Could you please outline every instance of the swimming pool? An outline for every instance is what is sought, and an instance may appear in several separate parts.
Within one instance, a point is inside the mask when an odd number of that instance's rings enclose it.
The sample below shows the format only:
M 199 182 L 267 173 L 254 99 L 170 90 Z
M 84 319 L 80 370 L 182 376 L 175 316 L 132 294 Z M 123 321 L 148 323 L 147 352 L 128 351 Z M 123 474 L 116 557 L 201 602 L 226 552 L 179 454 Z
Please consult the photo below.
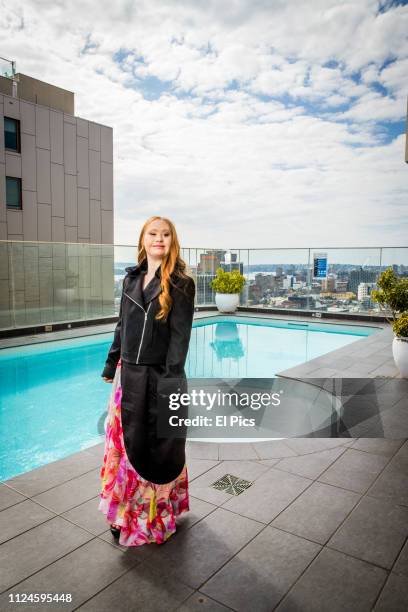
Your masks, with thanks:
M 103 427 L 111 387 L 102 381 L 100 376 L 114 333 L 106 333 L 66 340 L 53 341 L 0 350 L 0 480 L 5 480 L 103 441 Z M 235 316 L 211 317 L 194 321 L 186 367 L 187 376 L 211 378 L 271 378 L 278 372 L 334 350 L 381 330 L 374 327 L 247 317 Z

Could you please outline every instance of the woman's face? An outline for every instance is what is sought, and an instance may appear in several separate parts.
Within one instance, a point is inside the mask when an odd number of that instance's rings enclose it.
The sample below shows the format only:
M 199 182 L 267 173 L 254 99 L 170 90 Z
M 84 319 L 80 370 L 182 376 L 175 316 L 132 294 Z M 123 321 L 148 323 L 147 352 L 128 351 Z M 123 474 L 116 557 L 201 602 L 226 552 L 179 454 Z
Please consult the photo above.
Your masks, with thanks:
M 171 242 L 171 233 L 168 224 L 162 220 L 155 220 L 148 225 L 144 234 L 143 242 L 147 255 L 157 259 L 158 258 L 162 258 L 169 253 Z

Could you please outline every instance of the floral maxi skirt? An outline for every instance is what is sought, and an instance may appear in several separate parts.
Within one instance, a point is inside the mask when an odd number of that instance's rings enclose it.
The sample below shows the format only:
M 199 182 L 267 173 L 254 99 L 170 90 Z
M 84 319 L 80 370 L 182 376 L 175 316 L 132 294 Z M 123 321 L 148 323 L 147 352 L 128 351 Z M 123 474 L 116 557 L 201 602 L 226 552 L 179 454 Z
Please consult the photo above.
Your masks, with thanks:
M 120 380 L 121 360 L 119 360 L 112 386 L 105 426 L 106 432 L 103 464 L 101 471 L 102 487 L 98 509 L 105 514 L 108 522 L 121 526 L 119 544 L 126 546 L 137 546 L 154 542 L 162 545 L 176 530 L 175 517 L 189 510 L 188 477 L 186 464 L 177 479 L 167 484 L 156 484 L 142 478 L 129 462 L 125 449 L 121 421 L 121 400 L 122 390 Z

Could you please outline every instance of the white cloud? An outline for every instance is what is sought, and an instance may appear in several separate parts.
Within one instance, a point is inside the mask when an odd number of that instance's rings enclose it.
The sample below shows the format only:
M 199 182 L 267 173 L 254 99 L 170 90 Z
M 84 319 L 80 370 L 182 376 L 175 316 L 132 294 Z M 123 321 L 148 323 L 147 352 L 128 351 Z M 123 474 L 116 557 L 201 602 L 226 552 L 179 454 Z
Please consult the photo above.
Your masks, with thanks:
M 404 139 L 402 135 L 390 140 L 380 122 L 401 121 L 406 113 L 406 80 L 408 70 L 407 7 L 391 6 L 381 15 L 375 0 L 262 1 L 237 0 L 233 3 L 159 0 L 146 2 L 109 1 L 62 2 L 16 0 L 13 4 L 0 0 L 1 54 L 17 60 L 20 71 L 76 92 L 77 115 L 114 126 L 115 210 L 115 242 L 135 243 L 144 218 L 158 212 L 175 220 L 183 246 L 275 247 L 398 244 L 405 243 L 404 224 L 407 220 L 407 167 L 404 162 Z M 377 83 L 388 90 L 380 94 Z M 361 82 L 355 76 L 361 70 Z

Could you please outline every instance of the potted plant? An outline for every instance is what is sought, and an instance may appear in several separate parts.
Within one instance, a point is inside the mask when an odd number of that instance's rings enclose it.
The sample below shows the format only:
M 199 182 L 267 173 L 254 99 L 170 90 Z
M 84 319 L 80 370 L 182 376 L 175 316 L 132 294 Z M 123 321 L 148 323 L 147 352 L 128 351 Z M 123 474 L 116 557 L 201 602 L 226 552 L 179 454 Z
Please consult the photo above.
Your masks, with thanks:
M 400 372 L 402 377 L 408 377 L 408 279 L 398 277 L 392 268 L 388 268 L 378 277 L 377 284 L 380 290 L 373 290 L 371 294 L 374 301 L 378 302 L 380 308 L 384 313 L 386 319 L 392 326 L 394 333 L 392 348 L 394 360 Z M 387 317 L 387 308 L 391 315 L 391 319 Z
M 215 299 L 217 307 L 220 312 L 227 313 L 235 312 L 239 302 L 239 295 L 243 288 L 246 281 L 244 276 L 237 270 L 230 272 L 224 271 L 221 267 L 216 270 L 217 277 L 208 283 L 216 292 Z

